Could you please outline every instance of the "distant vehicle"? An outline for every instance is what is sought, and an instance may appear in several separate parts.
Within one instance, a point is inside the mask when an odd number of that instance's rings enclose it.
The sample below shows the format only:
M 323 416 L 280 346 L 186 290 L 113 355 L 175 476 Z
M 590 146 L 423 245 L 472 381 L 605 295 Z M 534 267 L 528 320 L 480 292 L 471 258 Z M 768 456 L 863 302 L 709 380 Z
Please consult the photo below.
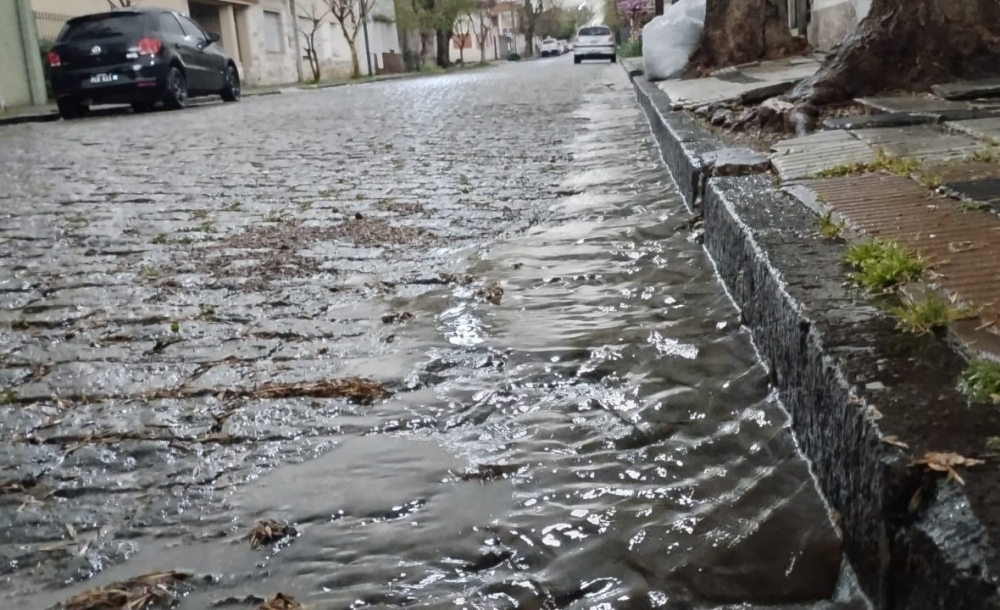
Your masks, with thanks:
M 92 104 L 127 103 L 137 112 L 149 110 L 159 103 L 169 108 L 180 109 L 186 106 L 190 97 L 219 94 L 224 101 L 235 102 L 241 98 L 240 76 L 234 61 L 218 43 L 221 37 L 215 33 L 207 33 L 187 17 L 165 9 L 129 8 L 77 17 L 67 22 L 47 56 L 51 72 L 52 91 L 61 116 L 66 120 L 81 117 Z
M 574 63 L 578 64 L 585 59 L 609 59 L 612 63 L 616 61 L 615 39 L 610 28 L 604 25 L 586 26 L 579 29 L 573 46 L 574 58 Z
M 569 43 L 565 40 L 560 39 L 556 42 L 558 42 L 560 50 L 560 54 L 564 54 L 568 52 L 569 50 Z
M 561 50 L 559 45 L 559 41 L 553 38 L 545 38 L 541 44 L 540 53 L 541 57 L 557 56 L 561 54 Z

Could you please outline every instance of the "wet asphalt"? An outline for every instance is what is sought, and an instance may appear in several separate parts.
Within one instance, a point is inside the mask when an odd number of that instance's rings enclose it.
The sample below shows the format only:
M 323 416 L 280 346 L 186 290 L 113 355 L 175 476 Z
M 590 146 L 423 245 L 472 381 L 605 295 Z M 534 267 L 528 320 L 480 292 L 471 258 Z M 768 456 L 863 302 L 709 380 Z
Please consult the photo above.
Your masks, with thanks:
M 254 98 L 238 104 L 0 128 L 0 443 L 0 607 L 47 608 L 82 591 L 158 570 L 179 569 L 196 574 L 180 608 L 249 607 L 281 590 L 320 608 L 710 608 L 863 609 L 843 567 L 837 530 L 788 431 L 785 415 L 660 159 L 621 68 L 604 62 L 575 66 L 567 56 L 439 76 Z M 254 551 L 245 536 L 261 517 L 291 522 L 299 535 Z M 367 383 L 350 396 L 334 396 L 331 387 Z

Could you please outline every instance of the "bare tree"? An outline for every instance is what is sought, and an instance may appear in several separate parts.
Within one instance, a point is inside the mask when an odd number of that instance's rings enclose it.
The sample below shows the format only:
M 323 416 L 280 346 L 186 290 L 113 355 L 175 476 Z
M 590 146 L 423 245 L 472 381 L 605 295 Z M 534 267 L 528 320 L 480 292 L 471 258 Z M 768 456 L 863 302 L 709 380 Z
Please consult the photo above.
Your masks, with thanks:
M 543 0 L 525 0 L 522 10 L 524 24 L 525 46 L 525 55 L 530 56 L 534 55 L 534 39 L 537 21 L 539 17 L 545 10 Z
M 375 0 L 323 0 L 330 13 L 337 21 L 341 28 L 342 32 L 351 52 L 352 72 L 353 77 L 360 77 L 360 67 L 356 42 L 358 34 L 362 27 L 362 15 L 369 15 L 375 3 Z
M 299 29 L 305 38 L 307 45 L 305 51 L 312 73 L 314 82 L 320 81 L 321 77 L 321 66 L 319 61 L 316 43 L 316 36 L 323 23 L 324 17 L 331 12 L 328 7 L 322 11 L 317 10 L 315 3 L 311 3 L 309 13 L 305 18 L 308 22 L 308 27 L 302 27 L 302 22 L 299 20 Z M 302 11 L 302 5 L 298 6 Z
M 496 5 L 496 0 L 484 0 L 476 6 L 475 10 L 468 13 L 468 17 L 472 20 L 473 32 L 476 41 L 481 51 L 481 63 L 486 64 L 486 44 L 490 37 L 492 21 L 493 10 Z
M 464 13 L 456 18 L 453 25 L 452 39 L 459 48 L 460 57 L 459 62 L 464 66 L 464 49 L 466 45 L 471 39 L 471 32 L 473 28 L 472 18 L 468 13 Z

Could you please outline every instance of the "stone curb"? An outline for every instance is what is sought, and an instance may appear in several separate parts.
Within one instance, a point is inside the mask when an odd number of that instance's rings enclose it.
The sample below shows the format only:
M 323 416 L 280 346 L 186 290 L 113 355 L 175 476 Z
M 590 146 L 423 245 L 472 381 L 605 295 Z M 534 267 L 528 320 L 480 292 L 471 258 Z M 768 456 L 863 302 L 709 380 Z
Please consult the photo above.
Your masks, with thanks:
M 663 157 L 690 209 L 704 216 L 705 246 L 750 331 L 791 419 L 793 432 L 839 522 L 845 553 L 865 593 L 878 610 L 1000 610 L 1000 556 L 971 507 L 962 487 L 909 466 L 910 455 L 886 441 L 877 422 L 881 416 L 876 406 L 905 406 L 907 402 L 936 396 L 934 381 L 895 384 L 889 392 L 870 375 L 892 365 L 912 367 L 899 348 L 904 339 L 887 316 L 845 287 L 841 259 L 843 246 L 817 236 L 815 213 L 775 188 L 770 174 L 716 177 L 704 159 L 727 146 L 683 111 L 671 111 L 668 97 L 651 82 L 629 76 Z M 965 363 L 961 355 L 942 342 L 930 337 L 920 346 L 947 378 L 955 379 Z M 915 513 L 911 508 L 914 497 L 920 500 Z

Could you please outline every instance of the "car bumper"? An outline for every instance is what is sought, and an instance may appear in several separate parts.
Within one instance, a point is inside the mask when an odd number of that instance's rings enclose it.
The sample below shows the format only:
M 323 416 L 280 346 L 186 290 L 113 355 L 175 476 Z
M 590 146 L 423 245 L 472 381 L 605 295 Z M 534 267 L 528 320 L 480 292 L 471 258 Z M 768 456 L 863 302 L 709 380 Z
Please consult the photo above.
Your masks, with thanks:
M 615 55 L 615 47 L 612 45 L 608 45 L 604 46 L 597 46 L 575 47 L 573 51 L 575 57 L 584 58 L 607 58 Z
M 157 59 L 146 59 L 134 62 L 89 68 L 53 70 L 51 79 L 53 94 L 56 98 L 72 98 L 88 104 L 115 103 L 127 103 L 159 100 L 165 85 L 168 67 Z M 94 78 L 105 74 L 108 81 L 94 82 Z

